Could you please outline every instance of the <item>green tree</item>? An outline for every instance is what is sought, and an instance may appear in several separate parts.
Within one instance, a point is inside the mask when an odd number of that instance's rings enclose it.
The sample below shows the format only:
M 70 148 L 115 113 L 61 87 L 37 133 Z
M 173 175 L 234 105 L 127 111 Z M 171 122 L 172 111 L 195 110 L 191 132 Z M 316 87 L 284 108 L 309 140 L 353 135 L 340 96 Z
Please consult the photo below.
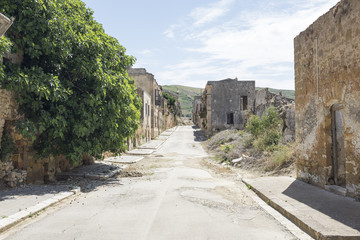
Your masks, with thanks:
M 116 39 L 107 35 L 100 24 L 94 20 L 92 10 L 85 7 L 84 3 L 79 0 L 1 0 L 0 12 L 8 16 L 13 16 L 17 19 L 8 31 L 7 36 L 13 43 L 12 52 L 23 56 L 23 62 L 19 65 L 4 61 L 4 69 L 5 73 L 0 80 L 1 86 L 16 93 L 23 118 L 17 122 L 17 128 L 25 136 L 33 139 L 35 148 L 41 157 L 52 155 L 64 155 L 75 163 L 86 153 L 95 157 L 100 157 L 103 151 L 110 151 L 118 153 L 125 148 L 125 139 L 133 134 L 139 123 L 141 103 L 137 96 L 134 84 L 128 75 L 126 69 L 134 63 L 135 59 L 125 54 L 125 48 L 119 44 Z

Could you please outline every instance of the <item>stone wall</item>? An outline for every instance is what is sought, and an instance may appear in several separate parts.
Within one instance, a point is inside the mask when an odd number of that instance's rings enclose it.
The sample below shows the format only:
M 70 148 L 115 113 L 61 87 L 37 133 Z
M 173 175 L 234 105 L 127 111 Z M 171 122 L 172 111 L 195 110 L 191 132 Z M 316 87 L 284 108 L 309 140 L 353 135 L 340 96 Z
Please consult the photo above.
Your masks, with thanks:
M 194 124 L 198 127 L 200 127 L 201 126 L 200 121 L 201 105 L 201 96 L 194 96 L 193 106 L 192 115 L 192 120 Z
M 294 42 L 295 50 L 295 74 L 296 126 L 296 139 L 298 144 L 297 153 L 297 175 L 299 179 L 321 186 L 336 184 L 345 188 L 350 196 L 360 196 L 360 62 L 359 54 L 360 48 L 360 0 L 343 0 L 296 37 Z
M 206 122 L 205 133 L 210 136 L 216 132 L 228 129 L 244 129 L 249 113 L 254 112 L 255 90 L 255 81 L 239 81 L 236 79 L 226 79 L 219 81 L 209 81 L 205 87 L 205 91 L 204 101 L 206 101 Z
M 71 164 L 65 159 L 61 157 L 56 158 L 52 157 L 41 159 L 35 158 L 35 151 L 33 150 L 31 142 L 27 140 L 21 135 L 16 132 L 14 125 L 19 116 L 18 113 L 18 105 L 15 99 L 14 94 L 4 89 L 0 89 L 0 140 L 5 133 L 13 139 L 16 147 L 16 153 L 12 154 L 8 160 L 9 161 L 4 163 L 5 159 L 1 159 L 0 164 L 0 188 L 7 186 L 14 187 L 26 183 L 30 183 L 41 184 L 48 181 L 55 181 L 56 173 L 73 168 L 73 165 Z
M 265 89 L 257 90 L 255 94 L 255 114 L 261 117 L 265 112 L 267 108 L 272 107 L 276 107 L 279 112 L 280 116 L 282 119 L 284 124 L 283 131 L 283 141 L 288 142 L 295 141 L 295 104 L 294 100 L 285 97 L 280 94 L 276 94 L 272 93 L 266 88 Z

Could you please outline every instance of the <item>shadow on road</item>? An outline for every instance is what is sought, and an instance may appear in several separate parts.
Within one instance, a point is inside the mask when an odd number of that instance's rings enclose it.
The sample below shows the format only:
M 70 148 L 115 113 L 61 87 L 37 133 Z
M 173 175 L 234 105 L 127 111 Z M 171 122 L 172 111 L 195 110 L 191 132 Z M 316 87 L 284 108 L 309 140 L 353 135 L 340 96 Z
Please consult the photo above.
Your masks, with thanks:
M 5 201 L 3 200 L 11 199 L 23 196 L 41 196 L 47 194 L 55 194 L 71 190 L 71 186 L 69 185 L 26 185 L 28 186 L 18 187 L 19 188 L 5 190 L 0 192 L 0 201 Z
M 206 138 L 204 131 L 200 130 L 200 128 L 193 126 L 194 131 L 193 136 L 194 134 L 194 140 L 197 142 L 202 142 L 207 140 L 207 136 Z

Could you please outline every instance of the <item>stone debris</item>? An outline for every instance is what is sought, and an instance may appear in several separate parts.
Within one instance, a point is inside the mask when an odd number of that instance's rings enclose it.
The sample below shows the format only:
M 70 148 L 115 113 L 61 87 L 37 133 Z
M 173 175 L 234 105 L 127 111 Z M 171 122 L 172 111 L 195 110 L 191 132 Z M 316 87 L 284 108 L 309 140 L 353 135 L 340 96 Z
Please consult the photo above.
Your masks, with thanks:
M 27 172 L 24 170 L 18 169 L 14 169 L 12 162 L 0 162 L 0 180 L 3 180 L 5 186 L 12 187 L 12 188 L 15 187 L 19 186 L 25 183 L 26 181 L 27 176 Z
M 239 157 L 241 158 L 233 159 L 231 162 L 235 164 L 236 163 L 238 163 L 242 161 L 243 159 L 243 157 Z

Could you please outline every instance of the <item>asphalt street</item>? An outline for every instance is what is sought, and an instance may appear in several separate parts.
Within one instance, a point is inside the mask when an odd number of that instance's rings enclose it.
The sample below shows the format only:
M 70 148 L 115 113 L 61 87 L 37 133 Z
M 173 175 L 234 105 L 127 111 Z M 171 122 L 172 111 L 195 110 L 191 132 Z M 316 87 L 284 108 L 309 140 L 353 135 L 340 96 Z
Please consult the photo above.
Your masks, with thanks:
M 79 194 L 75 197 L 65 201 L 45 211 L 38 216 L 30 219 L 6 232 L 0 239 L 18 240 L 39 239 L 132 239 L 245 239 L 298 239 L 276 220 L 262 209 L 249 195 L 249 190 L 238 181 L 232 181 L 215 174 L 203 162 L 210 157 L 204 150 L 192 127 L 184 126 L 177 129 L 159 149 L 136 164 L 143 169 L 144 173 L 143 177 L 129 178 L 120 177 L 107 181 L 88 192 Z

